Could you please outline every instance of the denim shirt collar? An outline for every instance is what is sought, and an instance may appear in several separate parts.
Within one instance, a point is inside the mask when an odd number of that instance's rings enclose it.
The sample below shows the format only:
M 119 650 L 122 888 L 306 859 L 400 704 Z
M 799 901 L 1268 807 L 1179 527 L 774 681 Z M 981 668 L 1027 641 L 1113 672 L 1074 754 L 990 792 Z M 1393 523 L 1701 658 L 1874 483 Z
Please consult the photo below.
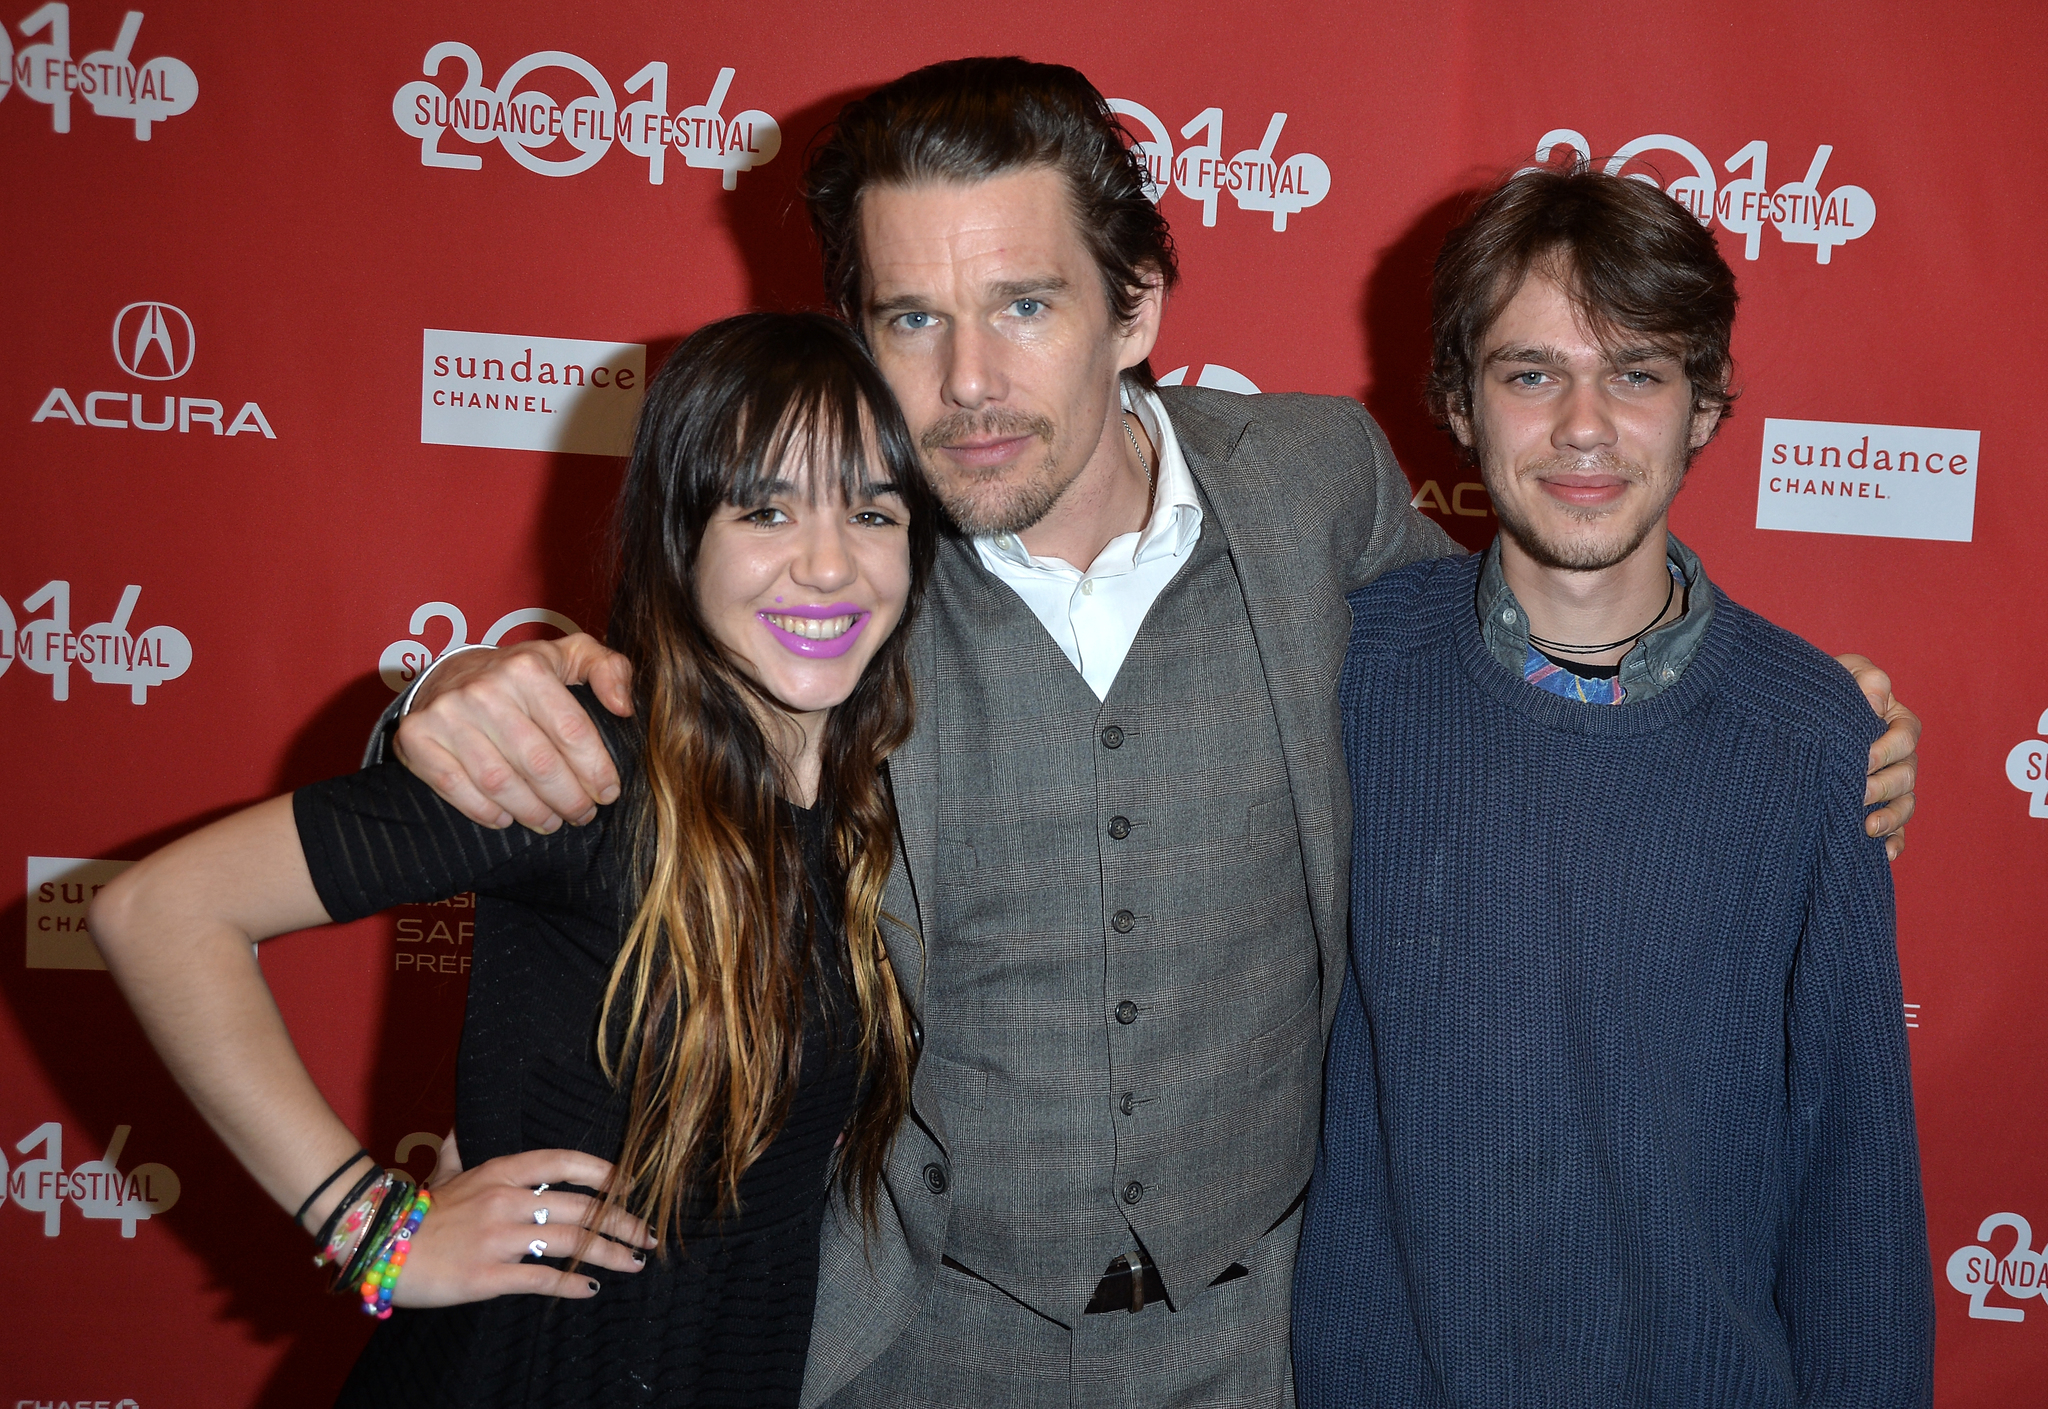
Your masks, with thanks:
M 1622 658 L 1619 678 L 1625 704 L 1646 701 L 1676 682 L 1692 659 L 1712 620 L 1715 594 L 1698 557 L 1673 535 L 1667 535 L 1667 558 L 1682 574 L 1686 595 L 1686 609 L 1680 618 L 1645 635 Z M 1485 642 L 1493 656 L 1519 677 L 1524 675 L 1531 648 L 1527 616 L 1504 579 L 1498 537 L 1485 551 L 1476 593 L 1476 606 Z

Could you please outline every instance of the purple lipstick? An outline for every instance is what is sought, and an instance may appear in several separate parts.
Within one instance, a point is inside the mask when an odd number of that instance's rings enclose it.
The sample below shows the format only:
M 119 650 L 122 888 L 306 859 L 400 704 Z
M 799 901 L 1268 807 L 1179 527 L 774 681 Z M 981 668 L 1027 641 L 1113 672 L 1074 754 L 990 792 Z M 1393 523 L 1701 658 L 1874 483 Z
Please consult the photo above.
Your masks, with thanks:
M 774 612 L 756 612 L 757 617 L 783 646 L 794 654 L 813 659 L 836 658 L 850 651 L 873 613 L 854 604 L 839 603 L 823 605 L 778 607 Z M 777 619 L 804 624 L 793 629 L 778 623 Z

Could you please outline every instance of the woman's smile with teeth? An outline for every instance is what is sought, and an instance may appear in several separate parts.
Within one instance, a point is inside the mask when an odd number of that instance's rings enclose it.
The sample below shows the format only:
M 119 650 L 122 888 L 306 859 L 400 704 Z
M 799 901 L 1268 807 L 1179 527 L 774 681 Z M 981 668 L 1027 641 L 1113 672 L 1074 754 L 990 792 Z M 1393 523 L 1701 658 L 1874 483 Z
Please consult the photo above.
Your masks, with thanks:
M 850 629 L 857 618 L 853 615 L 816 619 L 778 613 L 762 613 L 763 618 L 782 630 L 813 640 L 829 640 L 842 636 Z

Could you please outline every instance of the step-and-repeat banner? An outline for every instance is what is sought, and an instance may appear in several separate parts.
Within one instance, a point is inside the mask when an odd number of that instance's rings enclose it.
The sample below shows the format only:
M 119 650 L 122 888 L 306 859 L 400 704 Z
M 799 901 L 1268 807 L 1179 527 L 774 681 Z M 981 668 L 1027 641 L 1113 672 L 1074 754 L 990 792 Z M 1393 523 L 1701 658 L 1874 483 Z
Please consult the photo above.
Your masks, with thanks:
M 1486 496 L 1420 408 L 1428 271 L 1439 239 L 1476 186 L 1566 148 L 1665 187 L 1715 230 L 1741 281 L 1737 412 L 1692 472 L 1673 521 L 1726 591 L 1826 648 L 1873 656 L 1926 721 L 1920 809 L 1895 875 L 1939 1319 L 1939 1400 L 1948 1407 L 2040 1404 L 2048 1378 L 2048 951 L 2048 528 L 2036 442 L 2048 412 L 2040 355 L 2048 282 L 2043 11 L 2031 4 L 1719 3 L 1579 15 L 1453 2 L 1426 7 L 1029 3 L 996 7 L 482 3 L 294 7 L 241 3 L 0 0 L 0 136 L 7 355 L 0 367 L 0 798 L 0 1406 L 297 1406 L 326 1402 L 368 1330 L 363 1317 L 321 1294 L 305 1240 L 237 1169 L 165 1075 L 99 964 L 83 919 L 92 891 L 148 850 L 242 804 L 351 767 L 377 710 L 439 650 L 602 625 L 605 513 L 647 374 L 683 332 L 739 308 L 817 305 L 820 281 L 794 186 L 807 141 L 846 99 L 907 68 L 963 53 L 1014 52 L 1082 67 L 1125 115 L 1180 244 L 1186 277 L 1153 363 L 1170 383 L 1357 395 L 1387 427 L 1425 509 L 1470 546 L 1494 531 Z M 452 1065 L 471 949 L 472 911 L 458 900 L 264 945 L 261 964 L 316 1079 L 379 1156 L 424 1174 L 450 1121 Z

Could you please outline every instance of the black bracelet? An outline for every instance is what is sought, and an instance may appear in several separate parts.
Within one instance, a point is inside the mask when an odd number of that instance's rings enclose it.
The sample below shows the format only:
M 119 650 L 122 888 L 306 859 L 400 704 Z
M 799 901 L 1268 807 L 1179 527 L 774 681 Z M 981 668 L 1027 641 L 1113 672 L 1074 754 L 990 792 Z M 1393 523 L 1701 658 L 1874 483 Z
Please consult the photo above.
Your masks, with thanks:
M 369 1168 L 329 1214 L 320 1229 L 314 1235 L 316 1246 L 324 1248 L 346 1210 L 356 1202 L 384 1171 L 373 1159 Z
M 294 1222 L 302 1224 L 302 1220 L 318 1198 L 324 1192 L 339 1178 L 360 1160 L 372 1158 L 366 1149 L 359 1149 L 322 1181 L 307 1197 L 294 1216 Z

